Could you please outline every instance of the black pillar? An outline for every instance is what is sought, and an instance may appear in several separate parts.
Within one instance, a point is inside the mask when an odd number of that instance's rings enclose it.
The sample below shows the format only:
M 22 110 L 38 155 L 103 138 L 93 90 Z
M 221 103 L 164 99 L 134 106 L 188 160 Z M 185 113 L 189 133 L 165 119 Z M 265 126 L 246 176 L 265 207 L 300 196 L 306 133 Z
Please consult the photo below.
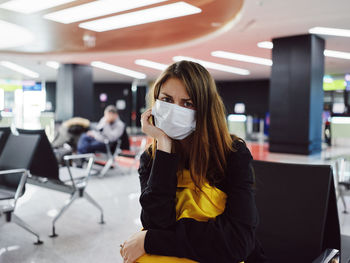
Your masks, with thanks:
M 73 117 L 82 117 L 91 120 L 93 119 L 93 107 L 94 103 L 93 96 L 93 83 L 92 68 L 88 65 L 68 64 L 64 64 L 59 67 L 58 75 L 56 93 L 56 120 L 63 121 Z
M 271 152 L 291 153 L 300 154 L 311 154 L 321 151 L 322 135 L 323 86 L 324 64 L 324 53 L 325 42 L 323 39 L 314 35 L 303 35 L 273 39 L 273 47 L 272 56 L 273 62 L 270 85 L 270 97 L 269 101 L 270 117 L 269 143 Z

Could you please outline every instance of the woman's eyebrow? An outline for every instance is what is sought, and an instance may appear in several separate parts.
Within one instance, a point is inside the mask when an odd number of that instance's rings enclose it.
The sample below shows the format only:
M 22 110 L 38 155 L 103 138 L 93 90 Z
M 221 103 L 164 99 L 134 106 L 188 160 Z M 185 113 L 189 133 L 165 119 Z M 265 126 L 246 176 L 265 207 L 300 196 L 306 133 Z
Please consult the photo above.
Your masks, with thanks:
M 168 97 L 172 98 L 172 96 L 164 92 L 160 92 L 160 94 L 161 94 Z
M 159 93 L 167 97 L 174 98 L 172 96 L 164 92 L 161 92 Z M 190 98 L 181 98 L 182 101 L 189 101 L 193 99 Z

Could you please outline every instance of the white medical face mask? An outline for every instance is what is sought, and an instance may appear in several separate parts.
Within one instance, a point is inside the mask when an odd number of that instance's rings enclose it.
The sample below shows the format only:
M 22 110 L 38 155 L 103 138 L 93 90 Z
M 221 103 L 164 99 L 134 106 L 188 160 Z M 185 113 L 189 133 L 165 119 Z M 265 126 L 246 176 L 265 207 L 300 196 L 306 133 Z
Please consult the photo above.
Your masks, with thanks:
M 195 130 L 196 124 L 195 115 L 195 111 L 191 109 L 185 108 L 172 103 L 168 103 L 157 99 L 152 109 L 152 114 L 154 117 L 155 122 L 155 126 L 159 128 L 165 132 L 171 139 L 181 140 L 185 138 L 191 134 Z

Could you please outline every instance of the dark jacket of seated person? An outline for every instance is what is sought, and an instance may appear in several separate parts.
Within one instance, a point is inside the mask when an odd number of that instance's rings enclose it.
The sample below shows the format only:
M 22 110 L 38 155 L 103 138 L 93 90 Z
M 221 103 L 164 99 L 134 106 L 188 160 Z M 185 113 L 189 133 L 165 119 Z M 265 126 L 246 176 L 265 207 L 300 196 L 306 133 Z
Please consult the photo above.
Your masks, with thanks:
M 104 141 L 107 139 L 110 143 L 117 141 L 122 135 L 124 131 L 125 127 L 125 123 L 119 119 L 119 115 L 115 106 L 110 105 L 106 107 L 104 113 L 104 117 L 101 119 L 96 127 L 96 130 L 91 130 L 81 136 L 78 142 L 78 153 L 93 153 L 98 151 L 105 152 L 106 148 Z

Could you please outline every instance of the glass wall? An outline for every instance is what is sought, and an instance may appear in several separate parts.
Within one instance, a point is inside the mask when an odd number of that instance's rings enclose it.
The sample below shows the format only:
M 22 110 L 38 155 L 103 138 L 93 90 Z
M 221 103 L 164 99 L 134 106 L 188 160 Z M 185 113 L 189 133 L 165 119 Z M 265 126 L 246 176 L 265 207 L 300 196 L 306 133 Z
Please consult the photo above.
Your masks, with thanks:
M 47 112 L 46 97 L 45 82 L 24 81 L 8 80 L 0 80 L 0 105 L 1 115 L 0 126 L 8 126 L 29 129 L 45 129 L 50 139 L 53 139 L 54 133 L 54 112 Z

